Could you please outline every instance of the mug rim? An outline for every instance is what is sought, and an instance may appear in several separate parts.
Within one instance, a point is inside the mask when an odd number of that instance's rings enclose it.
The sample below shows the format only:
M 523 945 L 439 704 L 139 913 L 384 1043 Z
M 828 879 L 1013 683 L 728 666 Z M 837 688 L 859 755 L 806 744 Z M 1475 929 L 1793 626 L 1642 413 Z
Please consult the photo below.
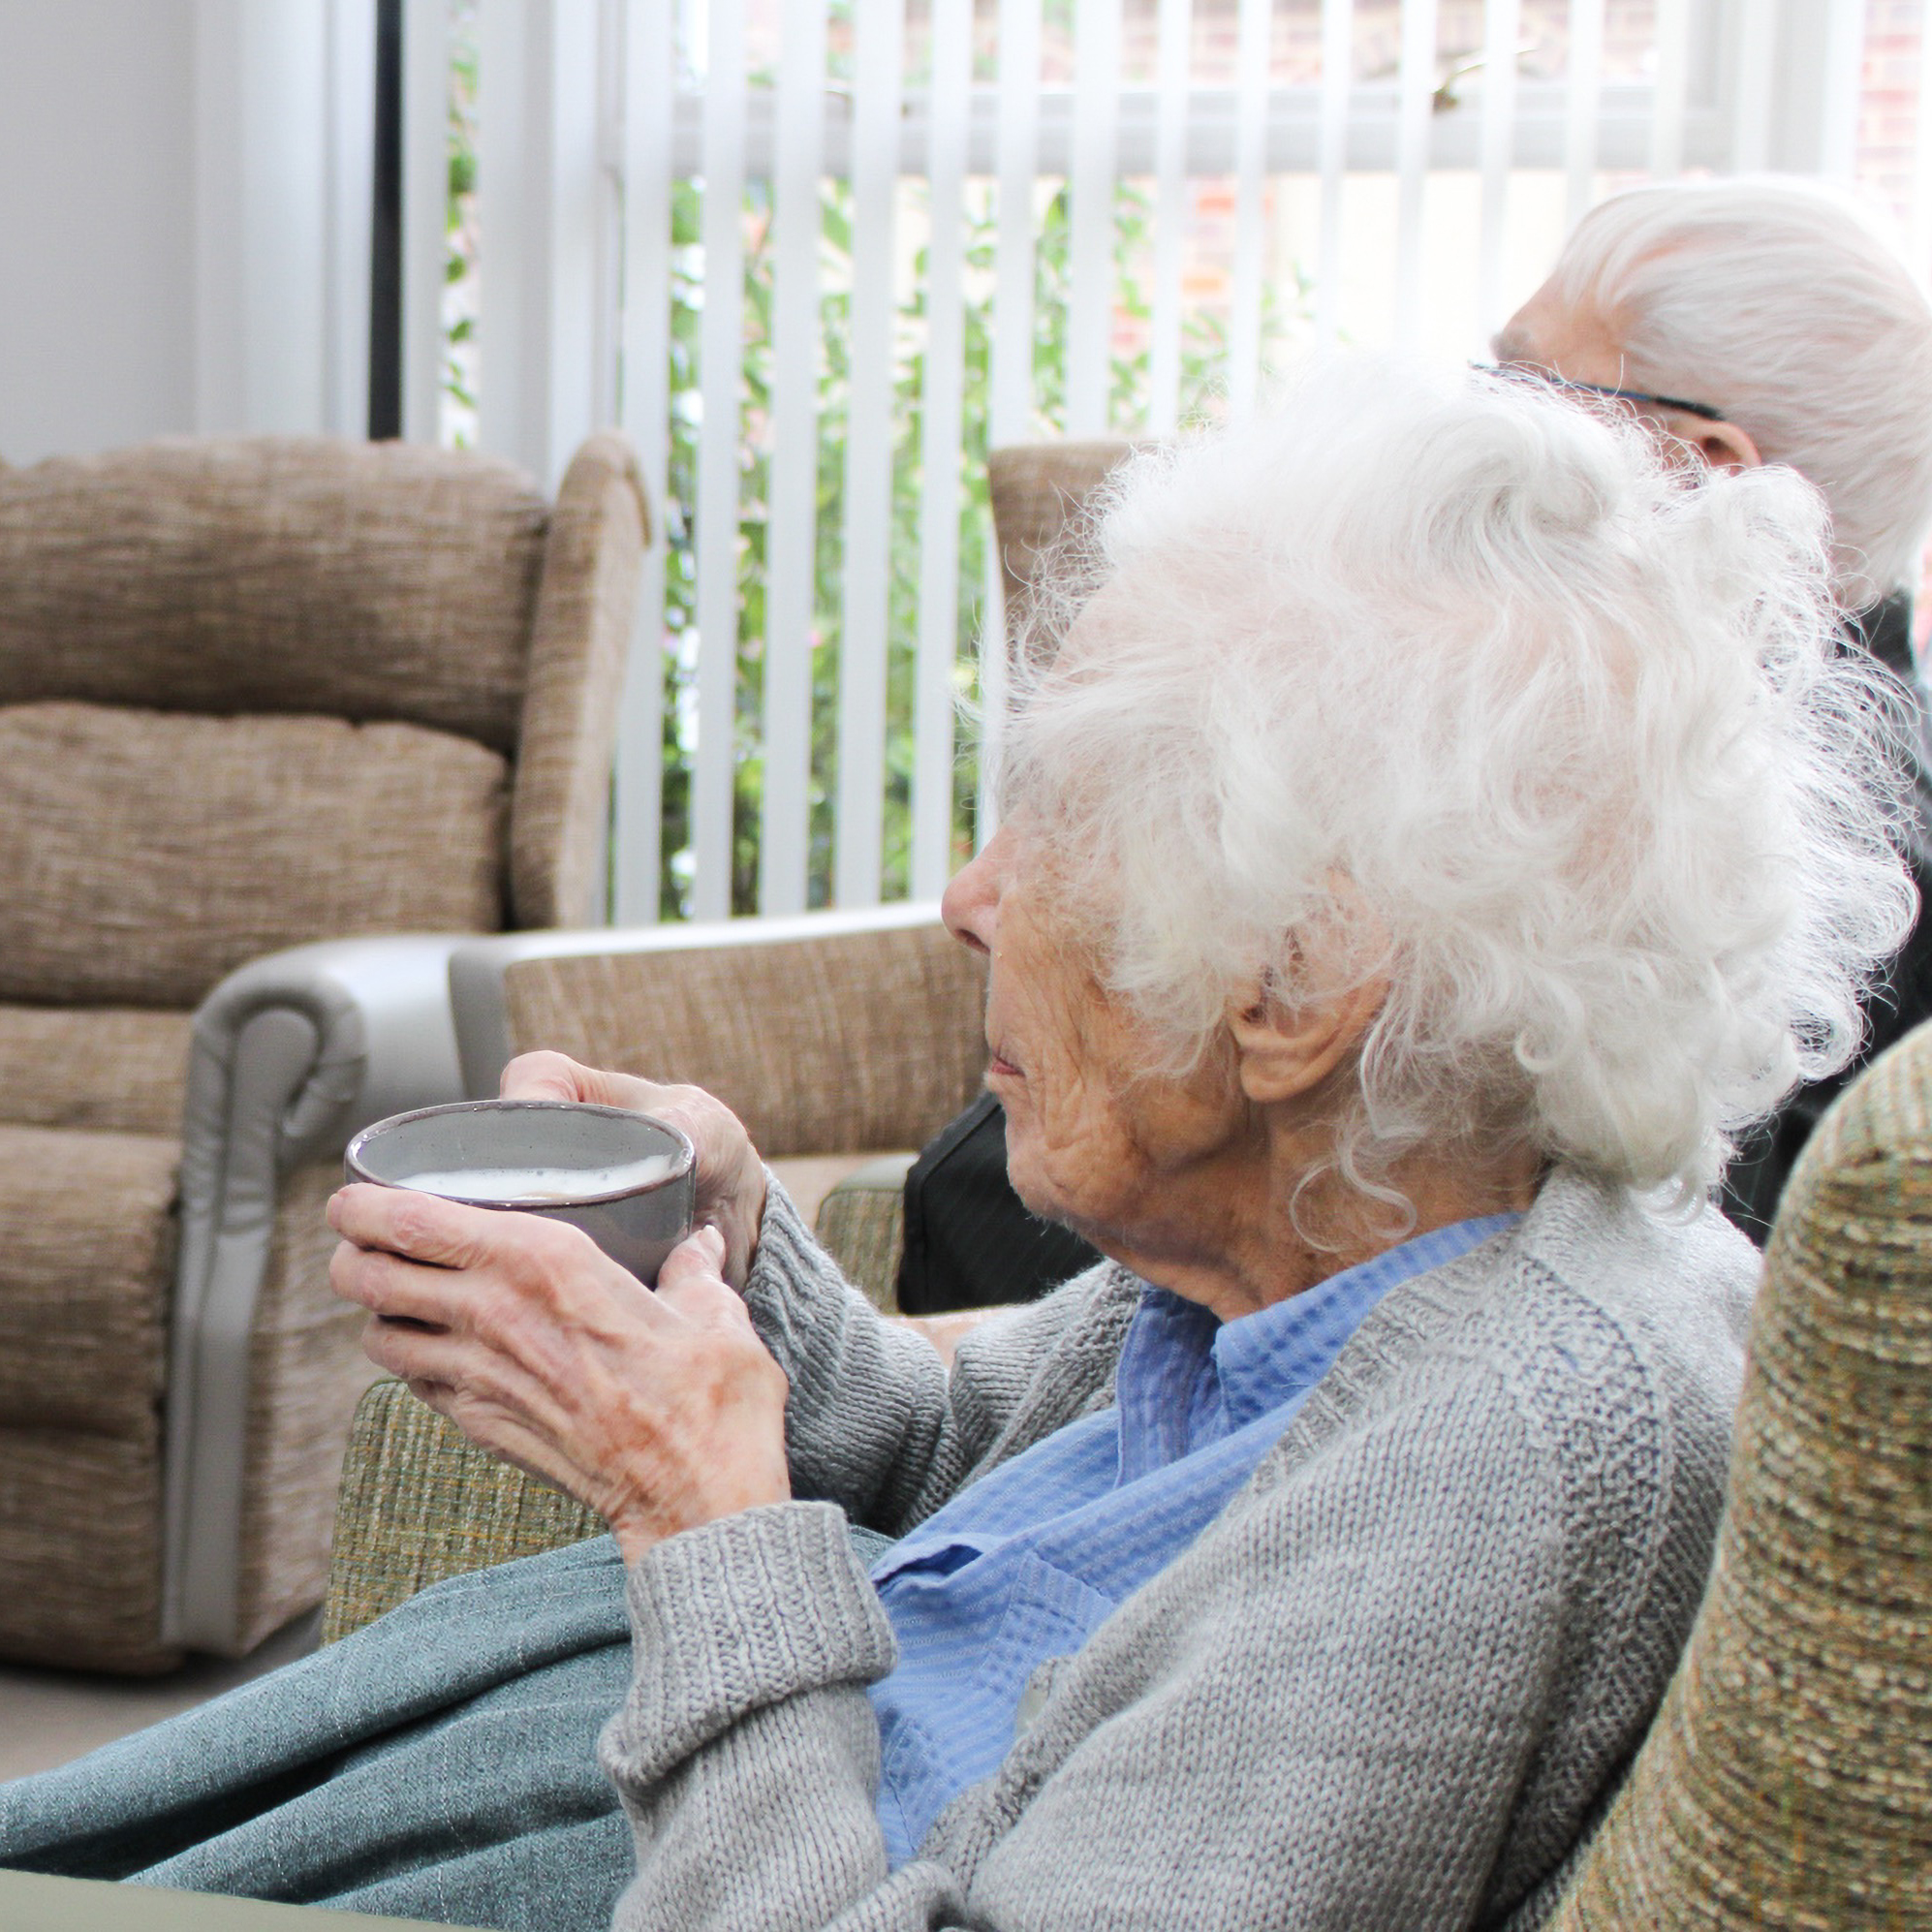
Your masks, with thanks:
M 363 1145 L 373 1135 L 425 1118 L 469 1112 L 539 1110 L 589 1112 L 629 1121 L 643 1121 L 670 1136 L 677 1144 L 675 1163 L 670 1172 L 642 1186 L 574 1195 L 568 1200 L 515 1203 L 483 1197 L 439 1194 L 434 1197 L 466 1205 L 537 1211 L 542 1208 L 590 1205 L 638 1198 L 667 1188 L 695 1170 L 696 1145 L 682 1129 L 659 1116 L 605 1104 L 550 1100 L 498 1098 L 456 1102 L 406 1110 L 368 1124 L 349 1140 L 343 1156 L 346 1168 L 362 1183 L 412 1192 L 405 1183 L 388 1180 L 368 1171 L 358 1155 Z

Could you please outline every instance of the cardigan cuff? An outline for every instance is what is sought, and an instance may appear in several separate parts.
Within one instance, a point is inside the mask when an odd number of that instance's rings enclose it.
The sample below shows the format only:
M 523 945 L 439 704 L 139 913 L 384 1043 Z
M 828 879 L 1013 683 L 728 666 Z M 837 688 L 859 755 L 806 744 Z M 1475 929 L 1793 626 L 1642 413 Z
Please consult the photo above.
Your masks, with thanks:
M 825 1687 L 869 1683 L 888 1674 L 896 1661 L 896 1640 L 876 1594 L 852 1547 L 845 1514 L 829 1503 L 789 1503 L 761 1506 L 674 1536 L 649 1549 L 631 1570 L 627 1588 L 633 1634 L 633 1684 L 610 1741 L 624 1754 L 628 1775 L 648 1780 L 664 1775 L 752 1711 Z
M 784 1301 L 801 1278 L 808 1278 L 832 1267 L 783 1184 L 767 1166 L 765 1169 L 766 1197 L 757 1243 L 751 1259 L 744 1294 L 748 1305 L 763 1300 Z

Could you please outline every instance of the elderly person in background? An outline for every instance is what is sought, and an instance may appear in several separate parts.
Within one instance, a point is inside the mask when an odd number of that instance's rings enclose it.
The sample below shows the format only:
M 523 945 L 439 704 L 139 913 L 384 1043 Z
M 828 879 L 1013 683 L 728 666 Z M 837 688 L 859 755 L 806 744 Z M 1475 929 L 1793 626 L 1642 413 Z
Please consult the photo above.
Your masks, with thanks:
M 1736 1135 L 1856 1048 L 1860 983 L 1908 922 L 1883 679 L 1836 645 L 1820 507 L 1789 472 L 1698 480 L 1662 462 L 1649 439 L 1531 384 L 1367 360 L 1322 368 L 1274 417 L 1136 461 L 1034 622 L 1002 748 L 1003 830 L 948 890 L 948 923 L 991 961 L 987 1034 L 1018 1193 L 1107 1257 L 1046 1300 L 985 1323 L 951 1370 L 845 1285 L 718 1103 L 538 1055 L 511 1070 L 514 1091 L 629 1104 L 679 1118 L 699 1144 L 703 1230 L 645 1292 L 571 1229 L 400 1191 L 350 1187 L 332 1201 L 338 1290 L 374 1313 L 369 1351 L 476 1437 L 595 1504 L 622 1559 L 556 1571 L 629 1604 L 629 1688 L 601 1746 L 636 1843 L 621 1928 L 1533 1927 L 1543 1919 L 1657 1706 L 1700 1596 L 1720 1507 L 1755 1252 L 1705 1201 Z M 409 1704 L 387 1776 L 439 1781 L 464 1858 L 504 1829 L 503 1700 L 553 1714 L 562 1701 L 539 1670 L 435 1721 Z M 306 1667 L 319 1706 L 462 1633 L 545 1558 L 433 1591 Z M 524 1927 L 578 1925 L 533 1832 L 525 1890 L 467 1905 Z M 328 1761 L 250 1822 L 299 1849 L 345 1761 L 368 1786 L 368 1755 Z M 420 1821 L 370 1859 L 390 1873 L 437 1841 Z
M 1495 338 L 1497 360 L 1623 401 L 1649 430 L 1687 457 L 1720 471 L 1786 463 L 1821 490 L 1830 513 L 1834 591 L 1848 633 L 1909 685 L 1920 717 L 1908 760 L 1917 795 L 1911 854 L 1921 895 L 1932 887 L 1932 758 L 1928 760 L 1924 691 L 1912 656 L 1911 612 L 1932 513 L 1932 304 L 1893 240 L 1856 201 L 1809 181 L 1752 178 L 1639 188 L 1605 201 L 1579 223 L 1547 280 Z M 1755 1138 L 1727 1180 L 1726 1209 L 1761 1242 L 1792 1167 L 1822 1112 L 1859 1063 L 1807 1087 Z M 1869 1052 L 1878 1052 L 1932 1014 L 1932 922 L 1919 923 L 1873 1005 Z

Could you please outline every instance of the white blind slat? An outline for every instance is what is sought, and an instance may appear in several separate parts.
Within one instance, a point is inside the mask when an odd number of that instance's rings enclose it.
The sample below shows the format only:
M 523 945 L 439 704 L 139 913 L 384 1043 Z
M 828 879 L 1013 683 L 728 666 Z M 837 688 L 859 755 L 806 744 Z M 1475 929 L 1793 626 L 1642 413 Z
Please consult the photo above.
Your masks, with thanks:
M 1733 78 L 1734 97 L 1731 166 L 1738 172 L 1759 171 L 1769 166 L 1771 117 L 1775 72 L 1777 11 L 1775 0 L 1737 0 L 1737 57 Z
M 1850 182 L 1855 175 L 1866 15 L 1863 0 L 1838 0 L 1826 10 L 1825 72 L 1823 78 L 1824 102 L 1820 133 L 1820 172 L 1826 178 Z
M 1187 216 L 1186 124 L 1191 63 L 1192 0 L 1160 0 L 1158 18 L 1155 252 L 1150 346 L 1148 427 L 1157 435 L 1170 435 L 1177 426 L 1181 361 L 1183 271 Z
M 488 259 L 481 277 L 478 328 L 480 357 L 488 358 L 479 396 L 479 443 L 485 451 L 506 453 L 536 468 L 525 443 L 524 391 L 530 379 L 526 364 L 525 292 L 536 285 L 539 252 L 525 219 L 527 46 L 526 0 L 480 0 L 478 18 L 478 189 L 480 229 L 487 238 Z
M 746 88 L 743 0 L 709 0 L 704 98 L 701 229 L 704 304 L 700 339 L 701 422 L 697 488 L 698 741 L 692 784 L 693 916 L 701 919 L 722 919 L 730 914 L 735 732 L 740 406 L 742 357 L 744 135 Z
M 1121 60 L 1121 0 L 1075 0 L 1075 72 L 1070 212 L 1070 288 L 1066 344 L 1066 434 L 1075 439 L 1098 438 L 1107 434 L 1111 363 L 1114 220 Z
M 1034 192 L 1038 167 L 1041 0 L 1000 0 L 996 148 L 997 187 L 994 313 L 989 430 L 994 448 L 1023 440 L 1029 433 L 1033 409 L 1033 362 L 1035 259 Z
M 1252 406 L 1261 375 L 1262 293 L 1265 252 L 1264 187 L 1272 14 L 1271 0 L 1240 0 L 1237 24 L 1236 186 L 1235 259 L 1231 296 L 1229 389 L 1231 407 L 1240 413 Z
M 1916 259 L 1922 270 L 1932 254 L 1932 9 L 1928 9 L 1920 23 L 1916 81 L 1915 163 L 1912 195 L 1912 232 Z
M 980 733 L 975 826 L 975 848 L 982 848 L 998 828 L 996 771 L 1004 706 L 1009 693 L 1005 654 L 1006 621 L 1005 588 L 1001 564 L 994 545 L 987 545 L 982 611 L 978 646 Z
M 1682 172 L 1684 130 L 1688 79 L 1690 14 L 1689 0 L 1656 0 L 1656 55 L 1650 160 L 1650 172 L 1657 178 L 1672 178 Z
M 760 841 L 760 910 L 767 916 L 803 912 L 808 896 L 812 673 L 817 524 L 819 269 L 827 36 L 826 0 L 786 0 L 782 22 L 773 223 L 773 414 L 768 494 L 766 628 L 763 664 L 763 787 Z
M 1566 203 L 1567 226 L 1573 229 L 1592 203 L 1598 154 L 1605 15 L 1605 0 L 1571 0 L 1566 103 L 1565 169 L 1567 179 Z
M 1421 331 L 1423 214 L 1430 145 L 1437 42 L 1437 0 L 1402 0 L 1397 146 L 1397 218 L 1394 335 L 1399 343 L 1414 347 Z
M 1343 237 L 1342 206 L 1347 156 L 1348 119 L 1354 66 L 1354 0 L 1322 0 L 1322 57 L 1319 121 L 1320 219 L 1316 324 L 1317 342 L 1331 347 L 1337 339 L 1341 257 Z
M 933 0 L 928 178 L 930 212 L 927 293 L 928 327 L 921 390 L 919 592 L 912 804 L 911 888 L 914 898 L 935 898 L 942 892 L 950 869 L 953 746 L 953 670 L 956 659 L 964 330 L 963 298 L 964 198 L 972 70 L 972 0 Z
M 843 600 L 840 660 L 835 898 L 840 907 L 867 906 L 880 900 L 881 879 L 892 439 L 894 288 L 893 241 L 903 66 L 903 18 L 900 0 L 873 0 L 856 10 L 852 196 L 854 223 L 851 362 L 843 534 Z
M 1035 242 L 1034 198 L 1038 162 L 1042 0 L 1000 0 L 996 143 L 997 187 L 994 315 L 989 408 L 989 441 L 995 449 L 1024 440 L 1031 434 L 1033 408 Z M 980 700 L 983 719 L 975 829 L 981 843 L 990 837 L 997 818 L 993 780 L 997 735 L 1005 692 L 1003 579 L 998 555 L 989 553 L 980 666 Z
M 621 423 L 637 446 L 654 528 L 639 584 L 639 613 L 621 704 L 614 780 L 614 916 L 620 923 L 651 923 L 658 918 L 662 826 L 662 659 L 664 635 L 666 483 L 669 435 L 669 345 L 672 172 L 671 123 L 675 60 L 671 0 L 627 0 L 624 27 L 624 284 L 621 294 Z
M 1477 327 L 1484 344 L 1502 321 L 1504 256 L 1510 178 L 1513 156 L 1517 53 L 1520 25 L 1520 0 L 1486 0 L 1482 73 L 1481 194 Z

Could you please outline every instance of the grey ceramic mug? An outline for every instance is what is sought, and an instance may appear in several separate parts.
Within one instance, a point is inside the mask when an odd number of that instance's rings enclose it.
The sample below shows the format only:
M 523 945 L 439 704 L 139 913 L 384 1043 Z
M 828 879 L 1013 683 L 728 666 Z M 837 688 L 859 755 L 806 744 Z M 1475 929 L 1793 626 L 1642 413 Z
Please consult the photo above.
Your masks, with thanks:
M 396 1187 L 419 1185 L 419 1177 L 435 1177 L 429 1192 L 473 1205 L 535 1214 L 580 1228 L 605 1253 L 650 1286 L 672 1248 L 692 1231 L 696 1196 L 695 1148 L 681 1130 L 651 1116 L 601 1105 L 548 1101 L 496 1100 L 453 1104 L 397 1114 L 365 1128 L 347 1146 L 345 1167 L 349 1180 Z M 541 1197 L 464 1188 L 460 1177 L 465 1173 L 543 1170 L 547 1185 Z M 609 1186 L 609 1170 L 662 1159 L 670 1165 L 640 1184 Z M 581 1188 L 572 1185 L 573 1172 L 585 1176 Z

